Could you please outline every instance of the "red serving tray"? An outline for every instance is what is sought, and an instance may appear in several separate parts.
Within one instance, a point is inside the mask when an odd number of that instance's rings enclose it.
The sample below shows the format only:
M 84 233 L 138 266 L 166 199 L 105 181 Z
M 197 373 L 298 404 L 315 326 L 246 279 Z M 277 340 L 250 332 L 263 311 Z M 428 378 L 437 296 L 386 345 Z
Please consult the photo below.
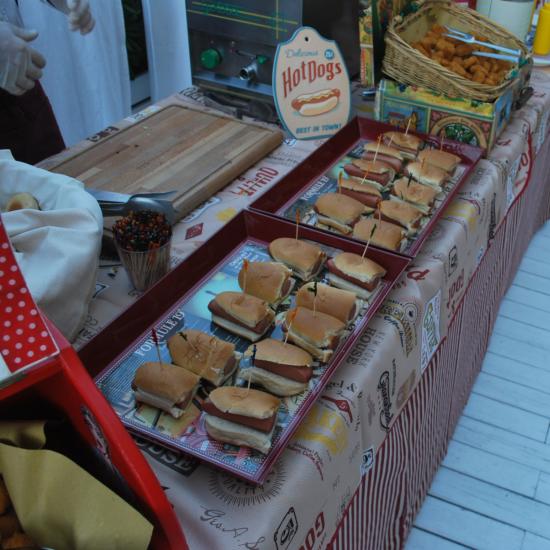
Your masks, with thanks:
M 278 217 L 284 217 L 283 212 L 301 197 L 303 193 L 353 149 L 360 141 L 365 139 L 375 141 L 381 133 L 399 129 L 388 124 L 361 117 L 355 117 L 349 123 L 302 162 L 282 178 L 251 205 L 251 210 L 262 212 Z M 429 221 L 415 239 L 402 254 L 414 258 L 435 224 L 460 187 L 468 177 L 483 154 L 482 149 L 445 139 L 443 149 L 461 157 L 466 168 L 459 181 L 434 212 Z M 432 135 L 413 133 L 420 137 L 429 145 L 440 148 L 441 138 Z M 333 232 L 323 229 L 317 229 L 323 232 L 333 234 Z M 356 240 L 349 236 L 344 238 Z
M 117 379 L 116 369 L 127 369 L 129 361 L 137 361 L 133 352 L 148 339 L 152 327 L 158 330 L 176 311 L 180 311 L 191 298 L 200 299 L 201 293 L 196 291 L 206 283 L 245 242 L 268 243 L 278 237 L 295 237 L 295 224 L 256 212 L 245 211 L 234 218 L 195 252 L 161 280 L 138 301 L 132 305 L 81 350 L 80 355 L 87 367 L 97 376 L 96 381 L 108 398 L 110 380 Z M 354 329 L 336 351 L 328 365 L 320 376 L 318 385 L 311 390 L 283 430 L 269 453 L 260 459 L 255 454 L 255 464 L 246 470 L 235 464 L 229 464 L 227 456 L 215 456 L 181 442 L 180 438 L 174 438 L 159 432 L 153 433 L 149 427 L 139 428 L 133 418 L 131 423 L 124 418 L 125 413 L 113 398 L 115 410 L 120 409 L 121 420 L 130 430 L 158 443 L 190 454 L 254 483 L 263 483 L 272 467 L 304 417 L 321 393 L 334 372 L 345 359 L 397 279 L 411 261 L 406 257 L 379 249 L 369 248 L 367 256 L 384 266 L 387 270 L 383 286 L 373 300 L 364 316 L 357 322 Z M 300 229 L 300 237 L 332 248 L 361 254 L 364 248 L 363 244 L 305 226 Z M 120 375 L 127 378 L 127 373 L 121 371 Z

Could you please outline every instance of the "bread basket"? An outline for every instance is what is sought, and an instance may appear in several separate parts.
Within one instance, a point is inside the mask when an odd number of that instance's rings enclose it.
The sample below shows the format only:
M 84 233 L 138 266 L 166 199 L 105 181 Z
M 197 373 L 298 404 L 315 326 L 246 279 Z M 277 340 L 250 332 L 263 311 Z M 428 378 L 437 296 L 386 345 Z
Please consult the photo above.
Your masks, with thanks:
M 422 3 L 418 2 L 419 9 L 403 17 L 398 15 L 389 26 L 385 36 L 386 48 L 383 63 L 383 73 L 401 83 L 422 86 L 442 93 L 448 96 L 483 101 L 491 101 L 500 96 L 503 92 L 517 81 L 519 70 L 517 66 L 511 70 L 507 77 L 501 84 L 494 86 L 472 82 L 429 58 L 410 45 L 422 38 L 436 24 L 454 27 L 462 31 L 484 36 L 489 42 L 521 50 L 523 58 L 528 59 L 528 50 L 522 42 L 507 30 L 473 10 L 459 6 L 448 0 L 429 0 Z

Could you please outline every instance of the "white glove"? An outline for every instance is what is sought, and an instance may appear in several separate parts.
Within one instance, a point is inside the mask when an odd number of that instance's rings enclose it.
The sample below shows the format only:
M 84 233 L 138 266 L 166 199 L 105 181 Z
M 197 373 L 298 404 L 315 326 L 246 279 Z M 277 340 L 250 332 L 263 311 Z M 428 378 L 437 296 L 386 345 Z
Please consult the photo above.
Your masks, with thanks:
M 95 27 L 95 22 L 90 9 L 89 0 L 50 0 L 50 3 L 67 15 L 69 23 L 69 27 L 71 31 L 79 31 L 83 35 L 88 34 Z
M 73 31 L 79 30 L 82 35 L 88 34 L 95 27 L 95 21 L 91 12 L 88 0 L 67 0 L 67 6 L 69 10 L 68 16 L 69 20 L 69 28 Z
M 34 87 L 36 81 L 42 77 L 42 69 L 46 63 L 44 57 L 36 50 L 29 45 L 38 35 L 38 31 L 24 29 L 5 22 L 0 21 L 0 87 L 13 95 L 21 95 Z

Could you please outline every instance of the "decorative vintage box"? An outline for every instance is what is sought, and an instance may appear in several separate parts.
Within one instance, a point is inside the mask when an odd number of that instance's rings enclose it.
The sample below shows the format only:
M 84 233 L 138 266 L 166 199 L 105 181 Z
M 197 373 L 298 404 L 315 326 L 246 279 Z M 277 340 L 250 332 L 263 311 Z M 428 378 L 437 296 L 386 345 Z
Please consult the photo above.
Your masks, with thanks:
M 405 9 L 411 0 L 360 0 L 359 35 L 361 51 L 360 68 L 361 86 L 374 90 L 381 76 L 380 72 L 384 53 L 384 33 L 391 19 Z
M 375 113 L 376 119 L 405 129 L 411 118 L 410 130 L 435 135 L 482 148 L 488 154 L 502 130 L 506 127 L 511 115 L 514 98 L 514 87 L 508 90 L 494 102 L 484 102 L 473 100 L 451 98 L 426 88 L 401 84 L 383 78 L 380 83 L 376 98 Z

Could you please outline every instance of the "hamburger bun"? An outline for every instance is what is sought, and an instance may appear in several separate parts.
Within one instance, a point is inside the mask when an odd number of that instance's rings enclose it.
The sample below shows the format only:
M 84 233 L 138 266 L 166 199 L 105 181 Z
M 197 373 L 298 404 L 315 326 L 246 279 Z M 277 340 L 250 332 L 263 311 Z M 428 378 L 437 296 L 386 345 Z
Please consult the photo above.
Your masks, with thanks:
M 203 332 L 193 329 L 188 329 L 175 334 L 168 339 L 167 343 L 173 363 L 198 375 L 216 386 L 220 385 L 234 372 L 238 365 L 238 361 L 235 355 L 235 345 Z
M 276 306 L 290 294 L 294 285 L 291 277 L 292 271 L 283 264 L 279 262 L 250 262 L 248 268 L 245 279 L 244 266 L 240 271 L 238 275 L 239 287 L 248 294 L 265 301 L 271 305 Z M 243 286 L 246 278 L 246 290 Z
M 326 255 L 319 246 L 302 240 L 289 238 L 278 238 L 271 242 L 269 246 L 269 254 L 276 260 L 283 263 L 289 267 L 304 281 L 308 281 L 320 272 L 326 259 Z
M 338 289 L 322 283 L 317 283 L 317 294 L 316 301 L 313 293 L 314 283 L 310 282 L 302 286 L 296 295 L 296 305 L 313 310 L 315 300 L 315 308 L 317 312 L 325 313 L 347 324 L 351 323 L 357 316 L 359 312 L 359 307 L 356 294 L 347 290 Z
M 448 174 L 452 174 L 461 161 L 461 157 L 445 151 L 434 149 L 427 149 L 419 153 L 418 157 L 418 161 L 422 162 L 423 161 L 430 165 L 443 170 Z
M 328 193 L 320 196 L 316 202 L 314 208 L 318 215 L 318 223 L 324 227 L 330 227 L 343 234 L 348 234 L 352 232 L 353 226 L 366 211 L 365 205 L 361 202 L 342 193 Z
M 354 228 L 353 237 L 363 241 L 368 241 L 374 225 L 377 225 L 370 241 L 372 244 L 396 251 L 400 251 L 402 243 L 406 234 L 403 228 L 396 224 L 373 218 L 369 218 L 360 221 Z

